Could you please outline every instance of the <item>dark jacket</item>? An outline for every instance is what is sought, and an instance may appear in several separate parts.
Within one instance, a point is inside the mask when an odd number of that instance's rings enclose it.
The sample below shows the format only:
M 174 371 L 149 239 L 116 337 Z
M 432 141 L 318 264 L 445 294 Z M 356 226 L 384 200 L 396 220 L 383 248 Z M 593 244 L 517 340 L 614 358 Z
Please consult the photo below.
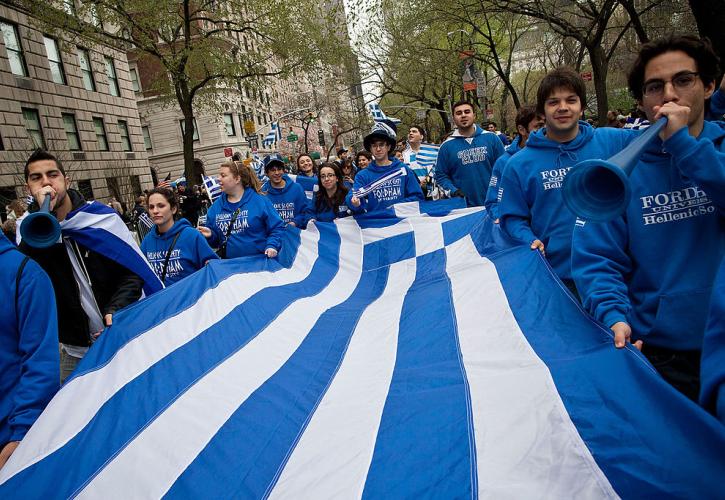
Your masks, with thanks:
M 91 342 L 87 316 L 82 308 L 79 295 L 79 288 L 74 277 L 71 263 L 64 244 L 58 243 L 44 249 L 33 248 L 21 241 L 19 249 L 38 263 L 49 276 L 54 288 L 57 306 L 59 339 L 61 343 L 77 346 L 89 346 Z M 121 265 L 73 241 L 71 246 L 87 270 L 94 296 L 102 315 L 111 314 L 140 299 L 143 280 L 138 276 Z M 81 206 L 85 201 L 79 192 L 69 188 L 68 193 L 74 210 Z M 28 210 L 33 213 L 39 209 L 35 201 Z

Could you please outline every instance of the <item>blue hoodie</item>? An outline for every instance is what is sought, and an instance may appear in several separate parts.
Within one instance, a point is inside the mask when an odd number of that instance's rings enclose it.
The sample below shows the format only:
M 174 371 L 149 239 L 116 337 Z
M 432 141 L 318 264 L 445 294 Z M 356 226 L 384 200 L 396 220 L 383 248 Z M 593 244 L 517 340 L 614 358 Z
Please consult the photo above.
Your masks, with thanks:
M 157 228 L 153 228 L 146 236 L 142 242 L 141 249 L 147 259 L 154 269 L 157 275 L 161 278 L 167 253 L 175 237 L 180 234 L 169 257 L 164 285 L 168 286 L 178 281 L 202 268 L 208 260 L 217 259 L 217 255 L 211 248 L 201 233 L 197 230 L 185 219 L 181 217 L 165 234 L 159 234 Z
M 331 222 L 338 218 L 343 218 L 351 215 L 353 213 L 346 204 L 340 205 L 336 207 L 329 207 L 324 203 L 320 205 L 321 209 L 317 210 L 316 199 L 314 203 L 315 215 L 315 220 L 322 222 Z M 318 192 L 315 197 L 321 196 L 320 192 Z
M 713 121 L 722 120 L 725 115 L 725 93 L 718 88 L 713 94 L 710 99 L 710 106 L 705 119 Z
M 310 202 L 307 198 L 304 190 L 301 185 L 295 182 L 287 175 L 283 175 L 282 179 L 285 181 L 285 186 L 281 188 L 276 188 L 271 185 L 271 181 L 267 181 L 262 187 L 262 191 L 267 193 L 267 196 L 283 221 L 288 224 L 293 221 L 295 226 L 301 229 L 305 228 L 308 220 L 311 216 Z
M 19 268 L 25 257 L 4 235 L 0 234 L 0 283 L 4 304 L 0 309 L 0 448 L 7 442 L 21 440 L 59 388 L 60 379 L 56 304 L 50 279 L 35 261 L 28 260 L 23 270 L 17 292 L 17 310 L 16 305 L 16 281 Z
M 491 172 L 497 159 L 504 154 L 504 147 L 500 139 L 493 133 L 484 131 L 476 124 L 474 135 L 470 137 L 463 136 L 456 130 L 440 147 L 434 171 L 434 177 L 438 185 L 452 193 L 461 190 L 465 195 L 468 206 L 483 206 L 490 181 Z
M 279 252 L 281 245 L 281 237 L 284 230 L 284 223 L 279 216 L 267 197 L 258 193 L 253 188 L 246 188 L 240 200 L 235 203 L 230 203 L 225 192 L 213 203 L 208 212 L 206 226 L 211 229 L 212 234 L 208 241 L 212 247 L 219 247 L 223 242 L 230 222 L 236 209 L 240 207 L 240 212 L 234 223 L 227 246 L 227 258 L 232 258 L 263 253 L 266 249 L 273 248 Z
M 723 259 L 713 289 L 709 316 L 703 343 L 701 370 L 701 384 L 700 403 L 703 407 L 716 415 L 723 425 L 725 425 L 725 259 Z
M 314 175 L 312 176 L 307 176 L 300 174 L 295 175 L 288 175 L 291 179 L 302 187 L 308 200 L 312 203 L 314 199 L 314 194 L 319 190 L 318 181 L 318 177 Z
M 572 253 L 573 277 L 586 309 L 607 328 L 620 321 L 628 323 L 632 329 L 632 341 L 642 339 L 647 344 L 677 350 L 697 350 L 701 349 L 712 284 L 725 250 L 725 124 L 721 122 L 706 122 L 698 139 L 692 137 L 685 126 L 663 143 L 658 138 L 652 143 L 630 175 L 631 199 L 624 215 L 607 223 L 587 223 L 574 229 Z
M 525 244 L 530 244 L 537 239 L 543 241 L 547 259 L 558 276 L 564 280 L 571 280 L 571 237 L 576 218 L 565 206 L 561 194 L 561 187 L 568 170 L 574 165 L 583 160 L 601 158 L 605 159 L 622 150 L 639 132 L 610 128 L 594 129 L 585 122 L 580 121 L 578 137 L 567 143 L 558 143 L 546 137 L 545 128 L 530 134 L 525 148 L 509 160 L 501 182 L 503 194 L 499 207 L 500 223 L 503 230 L 515 239 Z
M 498 203 L 504 191 L 499 187 L 499 182 L 505 169 L 505 167 L 511 157 L 522 148 L 519 147 L 521 137 L 517 136 L 509 146 L 505 150 L 505 154 L 501 155 L 496 161 L 493 168 L 484 204 L 484 206 L 493 219 L 499 219 Z
M 396 203 L 414 201 L 424 201 L 424 196 L 414 172 L 406 165 L 396 158 L 390 157 L 392 164 L 385 166 L 378 166 L 374 159 L 365 169 L 359 170 L 355 178 L 353 189 L 348 194 L 345 201 L 347 205 L 354 214 L 384 210 Z M 398 170 L 404 167 L 406 174 L 389 180 L 362 199 L 359 207 L 354 207 L 351 202 L 353 191 L 357 191 L 363 187 L 368 185 L 394 170 Z

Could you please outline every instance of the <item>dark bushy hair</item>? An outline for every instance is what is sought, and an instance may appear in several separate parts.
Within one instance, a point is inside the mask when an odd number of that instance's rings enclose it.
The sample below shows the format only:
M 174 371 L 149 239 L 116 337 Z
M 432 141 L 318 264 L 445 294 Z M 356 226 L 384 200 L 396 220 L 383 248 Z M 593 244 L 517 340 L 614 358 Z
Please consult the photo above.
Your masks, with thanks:
M 702 39 L 691 35 L 673 35 L 646 43 L 641 48 L 637 58 L 631 68 L 628 75 L 628 84 L 630 92 L 637 101 L 641 101 L 643 97 L 643 90 L 646 65 L 654 58 L 667 52 L 681 51 L 685 53 L 695 61 L 697 71 L 704 85 L 714 83 L 720 75 L 720 61 L 707 37 Z
M 424 127 L 420 125 L 414 124 L 409 127 L 409 130 L 414 128 L 416 129 L 420 132 L 424 139 L 428 136 Z
M 518 111 L 515 119 L 515 123 L 516 127 L 521 126 L 528 130 L 528 124 L 536 117 L 541 114 L 537 112 L 535 105 L 525 104 L 520 107 Z
M 31 153 L 24 166 L 24 178 L 27 183 L 29 176 L 29 165 L 35 162 L 39 161 L 50 160 L 55 162 L 60 172 L 65 176 L 65 171 L 60 160 L 50 153 L 42 148 L 38 148 Z
M 461 99 L 453 104 L 451 111 L 453 113 L 455 112 L 456 108 L 461 106 L 466 105 L 470 106 L 475 113 L 475 108 L 471 102 L 465 99 Z
M 325 189 L 322 184 L 322 180 L 321 176 L 318 176 L 318 190 L 315 196 L 315 207 L 317 212 L 320 212 L 325 209 L 330 208 L 335 209 L 334 207 L 344 204 L 345 198 L 348 193 L 348 188 L 344 185 L 342 172 L 340 168 L 336 163 L 330 162 L 325 162 L 320 166 L 319 173 L 324 168 L 332 168 L 337 178 L 337 190 L 332 198 L 328 197 Z
M 536 110 L 540 115 L 545 115 L 545 102 L 557 88 L 565 88 L 570 90 L 577 94 L 583 110 L 586 106 L 586 90 L 584 82 L 579 73 L 568 67 L 560 67 L 549 72 L 541 82 L 537 91 L 537 99 Z
M 372 154 L 369 152 L 365 150 L 361 150 L 356 153 L 355 158 L 355 162 L 357 163 L 359 159 L 360 156 L 363 156 L 368 159 L 369 162 L 372 162 Z
M 179 201 L 176 195 L 172 189 L 163 187 L 157 187 L 151 190 L 150 190 L 147 196 L 147 208 L 151 195 L 158 194 L 164 197 L 169 204 L 172 211 L 175 207 L 177 210 L 176 214 L 172 215 L 175 221 L 180 215 L 180 206 Z

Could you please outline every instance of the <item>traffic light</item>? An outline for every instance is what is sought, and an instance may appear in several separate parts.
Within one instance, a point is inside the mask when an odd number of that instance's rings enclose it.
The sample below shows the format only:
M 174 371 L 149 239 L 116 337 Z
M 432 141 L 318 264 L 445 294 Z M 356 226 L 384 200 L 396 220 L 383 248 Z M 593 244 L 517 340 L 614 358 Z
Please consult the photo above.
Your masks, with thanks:
M 321 128 L 319 131 L 318 129 L 318 138 L 320 146 L 325 147 L 325 141 L 324 132 Z

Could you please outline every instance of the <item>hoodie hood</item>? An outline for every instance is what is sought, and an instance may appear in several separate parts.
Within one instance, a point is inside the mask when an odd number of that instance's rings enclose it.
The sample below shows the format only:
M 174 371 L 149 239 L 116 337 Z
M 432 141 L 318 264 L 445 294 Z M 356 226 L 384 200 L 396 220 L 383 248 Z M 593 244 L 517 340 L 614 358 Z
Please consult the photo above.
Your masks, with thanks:
M 286 193 L 291 189 L 294 182 L 287 174 L 283 174 L 282 178 L 285 182 L 285 186 L 282 188 L 274 188 L 269 180 L 263 185 L 262 190 L 268 193 L 275 195 L 280 195 Z
M 715 121 L 704 121 L 703 130 L 697 138 L 698 140 L 706 138 L 717 144 L 725 140 L 725 122 Z M 649 143 L 642 155 L 641 160 L 647 162 L 653 162 L 661 161 L 671 156 L 666 151 L 662 139 L 658 136 Z
M 457 128 L 451 135 L 450 138 L 459 138 L 464 139 L 481 135 L 485 132 L 485 131 L 476 124 L 475 125 L 475 130 L 472 136 L 463 136 Z
M 181 218 L 174 223 L 174 225 L 167 232 L 163 234 L 159 234 L 156 227 L 151 233 L 154 238 L 162 241 L 167 240 L 171 240 L 180 232 L 184 229 L 188 227 L 192 227 L 188 220 L 184 218 Z
M 526 146 L 536 148 L 559 149 L 563 151 L 570 151 L 579 149 L 594 138 L 594 128 L 586 122 L 579 120 L 579 131 L 576 137 L 571 141 L 564 143 L 560 143 L 549 139 L 546 135 L 546 127 L 542 128 L 530 134 Z
M 368 165 L 367 169 L 372 172 L 379 173 L 384 173 L 394 169 L 399 169 L 402 167 L 406 167 L 404 163 L 398 159 L 394 157 L 389 157 L 392 161 L 391 165 L 383 166 L 378 166 L 374 160 Z
M 505 150 L 506 153 L 511 156 L 513 155 L 521 149 L 520 144 L 521 137 L 517 136 Z

